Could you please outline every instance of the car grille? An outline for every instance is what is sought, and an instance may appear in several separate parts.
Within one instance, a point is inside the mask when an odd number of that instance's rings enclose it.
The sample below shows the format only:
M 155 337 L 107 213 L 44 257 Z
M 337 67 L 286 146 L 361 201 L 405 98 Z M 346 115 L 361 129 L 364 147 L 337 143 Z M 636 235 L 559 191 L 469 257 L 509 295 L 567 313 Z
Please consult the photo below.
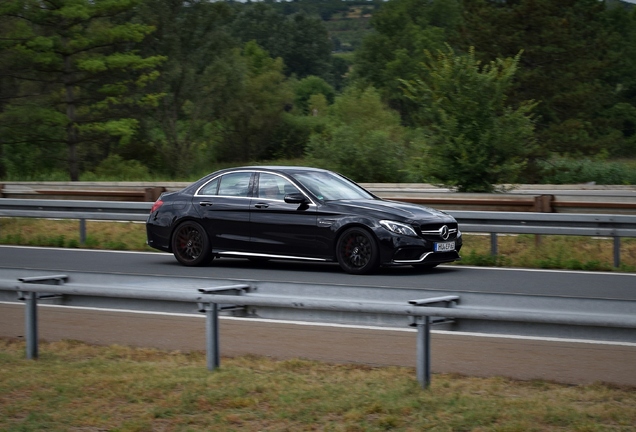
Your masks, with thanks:
M 422 238 L 433 241 L 442 241 L 453 240 L 457 239 L 458 227 L 457 223 L 435 223 L 433 224 L 425 224 L 420 226 L 419 232 Z

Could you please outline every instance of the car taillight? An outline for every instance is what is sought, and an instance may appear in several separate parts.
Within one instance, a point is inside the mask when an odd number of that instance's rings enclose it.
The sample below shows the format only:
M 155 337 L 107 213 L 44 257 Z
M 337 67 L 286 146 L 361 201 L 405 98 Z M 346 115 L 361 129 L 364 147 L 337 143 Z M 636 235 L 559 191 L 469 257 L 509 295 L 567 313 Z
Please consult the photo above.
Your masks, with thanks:
M 150 213 L 152 213 L 159 209 L 163 204 L 163 201 L 160 199 L 153 204 L 153 205 L 151 209 Z

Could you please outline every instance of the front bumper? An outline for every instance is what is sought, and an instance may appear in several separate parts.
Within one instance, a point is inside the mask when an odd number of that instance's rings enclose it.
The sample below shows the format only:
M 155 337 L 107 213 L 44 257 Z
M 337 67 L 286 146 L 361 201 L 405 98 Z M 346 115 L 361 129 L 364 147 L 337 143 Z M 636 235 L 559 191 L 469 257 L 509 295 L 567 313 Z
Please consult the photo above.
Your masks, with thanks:
M 461 259 L 458 250 L 443 252 L 436 252 L 430 251 L 424 253 L 416 259 L 395 259 L 391 262 L 396 265 L 415 264 L 420 264 L 452 262 Z
M 388 265 L 438 264 L 456 261 L 461 259 L 459 253 L 463 243 L 461 235 L 446 241 L 455 241 L 455 250 L 439 252 L 434 251 L 434 247 L 435 241 L 424 239 L 420 237 L 401 236 L 382 230 L 385 232 L 376 232 L 380 241 L 381 255 L 381 265 Z

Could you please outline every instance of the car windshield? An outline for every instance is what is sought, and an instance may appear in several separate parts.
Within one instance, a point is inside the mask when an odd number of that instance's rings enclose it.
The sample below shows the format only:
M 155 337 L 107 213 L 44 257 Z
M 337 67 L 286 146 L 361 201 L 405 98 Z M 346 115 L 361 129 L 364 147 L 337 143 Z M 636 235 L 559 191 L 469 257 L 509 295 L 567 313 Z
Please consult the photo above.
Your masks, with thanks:
M 294 176 L 301 184 L 315 195 L 318 199 L 327 201 L 332 200 L 369 199 L 374 199 L 374 197 L 356 184 L 336 174 L 328 172 L 306 172 L 302 173 L 296 173 Z

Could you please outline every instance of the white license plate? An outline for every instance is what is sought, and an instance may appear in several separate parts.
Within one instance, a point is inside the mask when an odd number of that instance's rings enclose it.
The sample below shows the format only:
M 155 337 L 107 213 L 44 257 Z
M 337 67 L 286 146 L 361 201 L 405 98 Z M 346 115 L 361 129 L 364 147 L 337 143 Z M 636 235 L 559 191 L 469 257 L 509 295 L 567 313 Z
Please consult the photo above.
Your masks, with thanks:
M 453 241 L 451 242 L 447 242 L 435 243 L 434 250 L 437 252 L 442 252 L 451 251 L 455 250 L 455 242 Z

